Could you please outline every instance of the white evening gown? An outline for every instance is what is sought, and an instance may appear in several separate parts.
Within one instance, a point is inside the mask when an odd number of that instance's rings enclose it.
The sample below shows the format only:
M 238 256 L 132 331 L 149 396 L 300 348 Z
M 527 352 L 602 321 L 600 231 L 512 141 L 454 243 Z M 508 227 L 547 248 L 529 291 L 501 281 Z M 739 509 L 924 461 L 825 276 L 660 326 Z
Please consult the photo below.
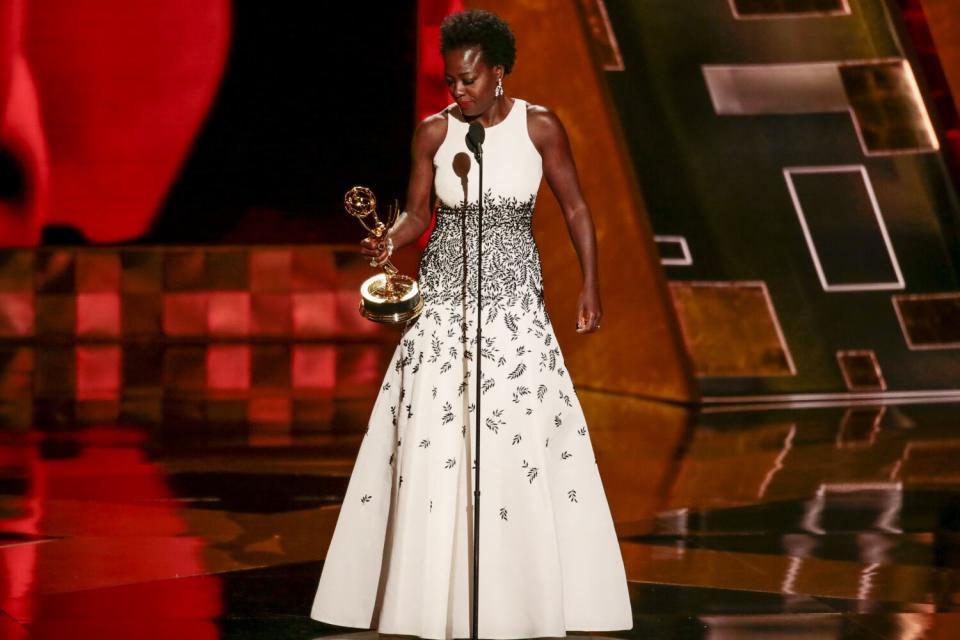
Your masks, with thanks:
M 539 255 L 530 226 L 542 172 L 541 159 L 527 132 L 527 103 L 516 98 L 507 118 L 486 130 L 482 259 L 481 492 L 479 638 L 563 637 L 568 630 L 603 631 L 631 629 L 632 617 L 623 562 L 585 420 L 544 306 Z M 423 314 L 405 328 L 379 392 L 351 476 L 314 599 L 310 618 L 336 625 L 440 639 L 469 637 L 472 595 L 473 453 L 475 439 L 476 273 L 478 170 L 471 154 L 465 183 L 453 170 L 455 156 L 466 153 L 467 125 L 451 115 L 447 109 L 447 134 L 434 159 L 438 200 L 437 222 L 421 260 L 418 277 L 425 303 Z

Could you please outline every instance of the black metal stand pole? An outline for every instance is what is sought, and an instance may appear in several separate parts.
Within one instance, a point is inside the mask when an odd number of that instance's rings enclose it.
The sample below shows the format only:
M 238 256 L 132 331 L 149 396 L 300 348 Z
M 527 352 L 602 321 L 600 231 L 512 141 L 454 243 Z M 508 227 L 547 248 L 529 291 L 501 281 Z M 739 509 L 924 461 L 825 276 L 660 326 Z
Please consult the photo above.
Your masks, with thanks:
M 478 227 L 477 250 L 477 316 L 476 371 L 476 415 L 475 438 L 474 532 L 473 579 L 473 600 L 471 630 L 471 640 L 478 640 L 479 568 L 480 497 L 480 455 L 481 409 L 482 324 L 481 311 L 482 275 L 482 240 L 483 200 L 484 196 L 483 187 L 483 169 L 482 148 L 478 147 L 475 153 L 479 168 Z

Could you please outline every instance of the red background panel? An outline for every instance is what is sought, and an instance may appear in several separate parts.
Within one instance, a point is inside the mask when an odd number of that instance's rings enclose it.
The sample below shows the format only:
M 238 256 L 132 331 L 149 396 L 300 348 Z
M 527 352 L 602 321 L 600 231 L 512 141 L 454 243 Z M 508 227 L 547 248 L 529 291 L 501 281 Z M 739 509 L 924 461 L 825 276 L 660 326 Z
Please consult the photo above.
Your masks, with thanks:
M 94 242 L 116 242 L 136 238 L 147 230 L 158 206 L 182 162 L 218 87 L 230 41 L 230 0 L 155 0 L 147 3 L 122 0 L 38 0 L 30 4 L 23 30 L 24 52 L 35 80 L 42 131 L 30 131 L 24 136 L 44 137 L 49 151 L 50 190 L 47 223 L 73 225 Z M 20 103 L 29 101 L 26 79 L 20 79 Z

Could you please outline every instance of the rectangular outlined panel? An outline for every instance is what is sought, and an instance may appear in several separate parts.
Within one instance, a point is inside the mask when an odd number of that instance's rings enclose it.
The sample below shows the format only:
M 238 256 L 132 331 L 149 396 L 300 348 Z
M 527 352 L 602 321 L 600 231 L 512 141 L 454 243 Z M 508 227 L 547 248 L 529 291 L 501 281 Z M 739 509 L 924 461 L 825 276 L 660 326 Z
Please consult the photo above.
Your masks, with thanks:
M 741 20 L 800 18 L 810 18 L 851 15 L 851 10 L 848 0 L 727 0 L 735 18 Z
M 823 290 L 831 292 L 904 289 L 905 283 L 868 174 L 863 164 L 815 167 L 785 167 L 783 173 L 810 255 Z
M 892 296 L 893 307 L 906 343 L 910 350 L 960 349 L 960 292 L 944 292 L 939 293 L 901 294 Z
M 660 261 L 662 265 L 677 266 L 689 266 L 693 264 L 693 260 L 686 240 L 683 236 L 677 235 L 655 235 L 654 239 L 658 246 L 661 257 Z
M 836 353 L 836 357 L 847 388 L 851 391 L 884 391 L 887 386 L 875 354 L 873 350 L 841 350 Z

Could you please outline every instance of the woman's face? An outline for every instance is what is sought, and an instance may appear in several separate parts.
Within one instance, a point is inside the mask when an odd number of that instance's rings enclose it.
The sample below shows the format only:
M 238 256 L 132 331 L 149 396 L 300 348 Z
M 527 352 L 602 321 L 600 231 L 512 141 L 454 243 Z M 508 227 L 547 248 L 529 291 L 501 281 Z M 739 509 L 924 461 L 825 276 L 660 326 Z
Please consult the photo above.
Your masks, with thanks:
M 484 62 L 481 49 L 478 45 L 448 50 L 444 56 L 445 78 L 449 92 L 460 108 L 462 114 L 466 117 L 476 116 L 488 110 L 496 101 L 495 91 L 498 79 L 503 73 L 502 65 L 491 67 Z

